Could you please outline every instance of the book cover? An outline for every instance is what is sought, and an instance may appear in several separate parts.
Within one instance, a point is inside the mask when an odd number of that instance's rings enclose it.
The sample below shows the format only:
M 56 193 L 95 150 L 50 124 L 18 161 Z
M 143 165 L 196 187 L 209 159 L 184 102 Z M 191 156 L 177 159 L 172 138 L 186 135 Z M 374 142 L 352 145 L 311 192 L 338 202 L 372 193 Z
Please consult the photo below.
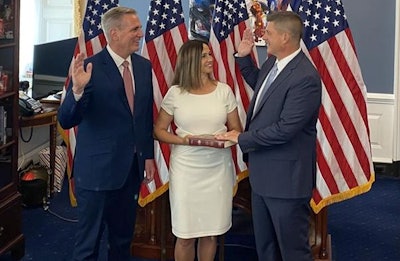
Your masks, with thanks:
M 231 141 L 225 140 L 217 140 L 214 136 L 214 135 L 209 134 L 206 134 L 202 135 L 197 135 L 189 137 L 189 144 L 195 146 L 205 146 L 217 148 L 226 148 L 235 145 L 236 143 Z

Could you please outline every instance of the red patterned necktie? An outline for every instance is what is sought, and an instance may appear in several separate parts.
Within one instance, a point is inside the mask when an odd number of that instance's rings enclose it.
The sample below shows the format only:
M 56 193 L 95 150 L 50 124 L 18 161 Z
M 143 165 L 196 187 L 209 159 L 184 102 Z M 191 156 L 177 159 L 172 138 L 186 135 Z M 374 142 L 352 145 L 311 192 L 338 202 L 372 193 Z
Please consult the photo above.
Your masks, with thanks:
M 128 61 L 124 61 L 122 64 L 124 68 L 123 71 L 123 77 L 125 90 L 129 105 L 132 113 L 133 113 L 134 103 L 134 91 L 132 75 L 129 69 L 129 63 Z

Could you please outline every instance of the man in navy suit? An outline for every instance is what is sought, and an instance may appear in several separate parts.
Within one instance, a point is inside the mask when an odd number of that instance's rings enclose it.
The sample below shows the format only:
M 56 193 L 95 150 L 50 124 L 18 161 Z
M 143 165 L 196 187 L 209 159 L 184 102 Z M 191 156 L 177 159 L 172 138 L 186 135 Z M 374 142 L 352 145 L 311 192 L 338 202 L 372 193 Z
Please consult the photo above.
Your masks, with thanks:
M 310 210 L 309 203 L 315 183 L 316 163 L 316 124 L 321 101 L 321 81 L 319 75 L 309 60 L 301 50 L 300 45 L 302 34 L 302 20 L 296 13 L 285 11 L 267 14 L 268 23 L 263 37 L 270 55 L 260 69 L 255 66 L 249 55 L 253 47 L 254 42 L 252 34 L 249 30 L 245 31 L 244 37 L 237 50 L 236 60 L 246 81 L 255 91 L 248 110 L 246 127 L 243 133 L 232 131 L 218 137 L 222 139 L 228 139 L 238 143 L 249 166 L 249 175 L 252 192 L 252 211 L 257 253 L 260 261 L 312 261 L 312 256 L 308 240 Z M 277 67 L 277 73 L 271 73 Z
M 58 119 L 62 127 L 67 129 L 78 126 L 73 174 L 76 187 L 79 220 L 75 246 L 72 260 L 97 260 L 100 240 L 104 231 L 108 231 L 108 260 L 130 260 L 130 246 L 134 231 L 137 201 L 140 185 L 145 175 L 147 181 L 152 180 L 155 174 L 153 131 L 153 104 L 152 71 L 150 61 L 134 53 L 139 50 L 139 44 L 143 36 L 141 24 L 135 9 L 116 7 L 106 12 L 102 18 L 102 26 L 108 45 L 97 54 L 85 60 L 83 54 L 78 55 L 72 65 L 72 81 L 58 112 Z M 128 64 L 130 78 L 127 82 L 130 87 L 130 96 L 126 94 L 123 76 L 124 68 L 122 64 L 125 60 Z M 132 109 L 128 100 L 133 104 Z

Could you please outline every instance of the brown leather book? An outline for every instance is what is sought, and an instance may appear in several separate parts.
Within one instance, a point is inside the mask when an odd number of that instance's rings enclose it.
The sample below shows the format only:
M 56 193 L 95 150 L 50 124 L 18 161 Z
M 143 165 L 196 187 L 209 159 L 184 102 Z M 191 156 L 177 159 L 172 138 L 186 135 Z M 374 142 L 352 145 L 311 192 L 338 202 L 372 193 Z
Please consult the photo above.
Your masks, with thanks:
M 217 148 L 226 148 L 235 145 L 236 143 L 232 141 L 226 140 L 218 140 L 213 136 L 215 135 L 208 134 L 205 134 L 201 135 L 197 135 L 189 137 L 189 144 L 195 146 L 205 146 Z

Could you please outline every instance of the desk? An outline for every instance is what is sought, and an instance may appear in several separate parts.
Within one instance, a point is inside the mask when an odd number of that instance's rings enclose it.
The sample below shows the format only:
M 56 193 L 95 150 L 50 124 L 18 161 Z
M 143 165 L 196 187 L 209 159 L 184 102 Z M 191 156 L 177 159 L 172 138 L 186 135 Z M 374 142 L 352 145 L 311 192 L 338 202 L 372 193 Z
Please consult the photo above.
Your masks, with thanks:
M 19 128 L 26 127 L 49 126 L 50 130 L 49 137 L 50 135 L 50 172 L 51 170 L 50 177 L 50 185 L 48 189 L 47 197 L 49 198 L 51 193 L 53 192 L 54 181 L 55 165 L 56 148 L 57 126 L 57 110 L 59 106 L 59 103 L 52 102 L 50 103 L 43 102 L 43 112 L 39 113 L 32 116 L 26 117 L 21 116 L 19 119 Z

